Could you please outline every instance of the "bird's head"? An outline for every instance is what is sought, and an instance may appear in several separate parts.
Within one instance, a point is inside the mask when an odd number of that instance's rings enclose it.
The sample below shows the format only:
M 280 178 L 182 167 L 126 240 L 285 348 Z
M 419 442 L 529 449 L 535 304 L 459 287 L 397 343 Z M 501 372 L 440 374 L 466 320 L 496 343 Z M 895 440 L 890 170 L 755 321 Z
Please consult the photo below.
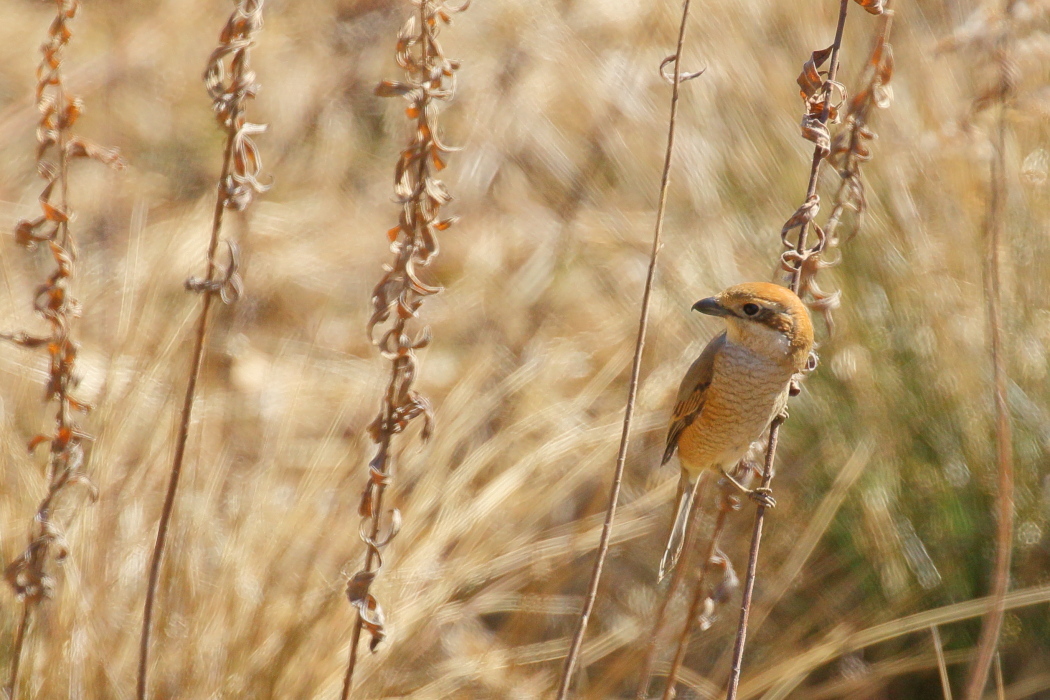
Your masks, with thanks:
M 746 346 L 753 351 L 780 361 L 790 362 L 798 371 L 804 368 L 813 345 L 814 335 L 812 323 L 807 309 L 797 295 L 789 289 L 772 283 L 746 283 L 729 287 L 718 295 L 698 301 L 692 308 L 703 313 L 724 318 L 727 325 L 727 336 L 730 341 Z

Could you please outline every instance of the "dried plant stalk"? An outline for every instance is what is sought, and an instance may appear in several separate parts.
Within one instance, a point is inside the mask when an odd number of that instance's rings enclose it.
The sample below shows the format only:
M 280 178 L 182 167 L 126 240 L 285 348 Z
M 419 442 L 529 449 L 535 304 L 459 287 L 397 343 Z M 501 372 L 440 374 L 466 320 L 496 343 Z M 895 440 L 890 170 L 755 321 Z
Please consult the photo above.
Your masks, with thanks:
M 672 85 L 668 133 L 651 254 L 643 293 L 640 316 L 621 438 L 615 465 L 609 500 L 595 561 L 584 602 L 569 650 L 564 663 L 557 696 L 558 700 L 565 700 L 568 696 L 586 630 L 596 599 L 605 559 L 607 555 L 620 492 L 640 375 L 642 354 L 647 330 L 651 295 L 661 241 L 672 163 L 681 82 L 698 77 L 703 72 L 683 73 L 681 61 L 691 0 L 684 0 L 675 54 L 664 59 L 660 66 L 661 76 Z M 674 66 L 671 75 L 666 72 L 667 66 Z
M 255 195 L 268 189 L 258 179 L 262 167 L 260 153 L 252 138 L 265 130 L 265 126 L 248 122 L 245 115 L 247 102 L 254 97 L 258 88 L 250 62 L 250 50 L 254 43 L 254 35 L 262 26 L 263 0 L 237 0 L 235 9 L 221 32 L 218 46 L 210 56 L 202 79 L 212 100 L 216 118 L 226 134 L 225 146 L 207 254 L 205 277 L 186 279 L 185 289 L 202 295 L 188 382 L 182 409 L 168 486 L 160 518 L 149 574 L 140 641 L 137 698 L 143 700 L 147 695 L 151 625 L 166 538 L 172 515 L 188 437 L 198 381 L 203 361 L 213 298 L 218 295 L 224 303 L 233 303 L 241 295 L 242 281 L 238 271 L 238 247 L 230 240 L 226 240 L 230 261 L 224 268 L 217 257 L 225 209 L 244 211 Z
M 934 646 L 941 686 L 944 700 L 952 700 L 952 695 L 950 682 L 943 647 L 938 628 L 936 625 L 932 625 L 930 629 Z
M 990 194 L 985 225 L 984 293 L 986 301 L 993 373 L 997 478 L 996 519 L 996 553 L 993 571 L 991 597 L 993 605 L 984 619 L 964 697 L 968 700 L 976 700 L 982 696 L 993 659 L 997 659 L 997 645 L 1004 615 L 1004 600 L 1009 587 L 1009 573 L 1012 555 L 1014 518 L 1014 476 L 1011 421 L 1007 395 L 1008 383 L 1005 367 L 1001 291 L 1001 266 L 1000 255 L 1005 226 L 1005 208 L 1007 199 L 1005 163 L 1006 133 L 1005 114 L 1012 89 L 1012 72 L 1008 53 L 1010 36 L 1009 15 L 1015 0 L 1008 0 L 995 52 L 999 70 L 998 79 L 992 103 L 998 103 L 999 109 L 995 125 L 994 146 L 990 162 Z
M 23 604 L 13 647 L 8 697 L 17 699 L 22 658 L 34 607 L 54 594 L 54 580 L 48 572 L 49 563 L 61 563 L 69 553 L 60 524 L 53 518 L 58 499 L 74 484 L 85 486 L 94 500 L 98 492 L 85 473 L 85 442 L 91 439 L 78 425 L 76 415 L 86 413 L 92 407 L 72 395 L 80 380 L 75 371 L 78 346 L 73 336 L 74 321 L 81 315 L 81 306 L 72 293 L 77 252 L 70 226 L 73 216 L 69 203 L 69 164 L 76 158 L 89 158 L 120 169 L 125 165 L 116 150 L 103 148 L 74 135 L 72 129 L 83 109 L 80 99 L 67 92 L 61 75 L 65 48 L 72 36 L 71 24 L 79 9 L 79 0 L 56 0 L 56 14 L 42 48 L 43 57 L 37 69 L 36 102 L 41 115 L 37 130 L 37 169 L 46 184 L 38 199 L 43 213 L 35 219 L 19 221 L 16 230 L 16 242 L 32 250 L 45 243 L 56 267 L 34 293 L 33 308 L 45 321 L 49 329 L 43 336 L 20 332 L 0 334 L 0 338 L 29 349 L 42 348 L 48 352 L 49 368 L 44 400 L 56 403 L 53 433 L 36 435 L 28 442 L 30 453 L 43 444 L 50 446 L 47 465 L 48 487 L 34 517 L 27 548 L 5 568 L 5 577 Z
M 450 228 L 456 218 L 440 218 L 441 209 L 452 197 L 436 173 L 445 168 L 445 155 L 453 150 L 441 142 L 438 135 L 438 104 L 453 99 L 459 62 L 446 57 L 437 37 L 441 27 L 450 24 L 453 15 L 468 8 L 469 1 L 456 8 L 441 0 L 417 0 L 418 14 L 410 17 L 399 31 L 395 58 L 406 74 L 405 82 L 383 81 L 375 88 L 378 97 L 402 97 L 409 103 L 405 113 L 414 123 L 413 138 L 400 155 L 394 174 L 395 200 L 403 207 L 397 225 L 387 232 L 394 260 L 372 292 L 373 312 L 366 329 L 384 357 L 391 361 L 391 373 L 381 410 L 367 430 L 378 448 L 369 465 L 369 475 L 359 508 L 362 521 L 359 534 L 366 547 L 364 567 L 351 577 L 346 591 L 350 604 L 357 610 L 341 697 L 349 698 L 362 630 L 367 629 L 371 637 L 369 647 L 374 652 L 386 635 L 383 610 L 370 588 L 382 566 L 382 548 L 394 538 L 400 527 L 400 512 L 390 508 L 387 526 L 383 527 L 385 490 L 393 475 L 392 437 L 404 431 L 413 419 L 423 416 L 422 440 L 430 439 L 434 421 L 429 400 L 411 388 L 416 378 L 415 351 L 428 345 L 432 336 L 426 327 L 413 338 L 408 334 L 408 321 L 416 317 L 426 297 L 439 293 L 442 288 L 422 281 L 419 274 L 438 252 L 437 232 Z M 384 332 L 376 339 L 377 328 Z
M 843 242 L 838 233 L 846 210 L 854 211 L 856 220 L 846 240 L 859 233 L 867 207 L 865 189 L 861 174 L 861 165 L 871 159 L 870 144 L 878 137 L 871 127 L 871 118 L 874 108 L 888 108 L 892 99 L 891 82 L 894 68 L 893 53 L 889 40 L 892 27 L 893 12 L 887 0 L 882 15 L 882 24 L 875 36 L 872 49 L 859 82 L 863 87 L 850 98 L 845 117 L 845 126 L 833 140 L 827 160 L 837 171 L 841 178 L 825 228 L 828 249 L 836 248 Z M 803 274 L 801 290 L 810 308 L 823 314 L 830 333 L 834 330 L 832 311 L 840 305 L 840 293 L 823 291 L 816 282 L 816 271 L 837 264 L 828 260 L 826 251 L 823 256 L 810 259 L 815 268 L 810 274 Z
M 695 624 L 702 632 L 710 627 L 715 618 L 716 605 L 727 600 L 738 585 L 739 581 L 731 562 L 718 548 L 718 541 L 732 511 L 739 510 L 742 504 L 735 488 L 723 478 L 720 482 L 721 495 L 710 541 L 704 557 L 701 561 L 697 580 L 683 627 L 680 633 L 662 696 L 663 700 L 669 700 L 675 697 L 677 681 Z M 749 462 L 740 462 L 733 476 L 742 484 L 747 485 L 755 470 Z M 722 576 L 718 582 L 710 586 L 705 585 L 707 574 L 714 567 L 722 570 Z
M 802 136 L 815 144 L 805 201 L 782 227 L 781 238 L 787 250 L 781 257 L 781 267 L 790 274 L 790 287 L 828 317 L 837 302 L 837 296 L 823 293 L 815 283 L 817 273 L 829 264 L 822 259 L 828 245 L 829 235 L 813 220 L 819 210 L 819 197 L 816 192 L 821 164 L 833 151 L 828 124 L 838 122 L 840 106 L 836 101 L 844 98 L 844 89 L 836 80 L 839 64 L 839 55 L 849 0 L 841 0 L 834 42 L 830 47 L 814 52 L 797 80 L 806 106 L 802 122 Z M 742 661 L 766 508 L 761 503 L 757 506 L 740 616 L 726 698 L 732 700 L 736 699 L 742 667 Z M 771 425 L 761 486 L 768 489 L 773 477 L 773 468 L 782 418 L 776 418 Z M 860 150 L 860 131 L 850 142 L 848 160 L 853 159 L 853 169 L 864 158 L 865 152 Z M 883 0 L 855 0 L 870 14 L 884 14 Z M 811 247 L 808 242 L 811 227 L 817 239 Z M 797 227 L 799 235 L 794 242 L 790 242 L 789 235 Z M 819 69 L 827 61 L 828 73 L 824 74 Z M 792 395 L 798 392 L 797 385 L 792 387 Z M 855 188 L 860 176 L 853 178 Z M 815 369 L 815 360 L 808 369 Z M 893 69 L 890 61 L 888 71 Z
M 659 637 L 664 627 L 671 603 L 678 594 L 692 559 L 691 554 L 695 550 L 699 531 L 700 511 L 706 498 L 711 476 L 706 471 L 701 474 L 701 482 L 697 483 L 697 492 L 693 499 L 686 530 L 680 564 L 673 568 L 671 580 L 658 608 L 653 624 L 646 650 L 646 654 L 636 691 L 636 700 L 645 700 L 648 696 L 649 689 L 655 668 L 659 646 Z M 720 533 L 719 528 L 715 528 L 709 545 L 716 548 Z M 704 570 L 702 563 L 701 578 Z
M 781 267 L 791 275 L 790 284 L 811 309 L 822 314 L 830 332 L 834 329 L 832 313 L 840 303 L 839 292 L 825 292 L 817 283 L 816 277 L 820 270 L 835 264 L 827 259 L 827 248 L 839 246 L 838 230 L 846 208 L 857 212 L 859 224 L 866 206 L 863 183 L 860 177 L 860 164 L 870 159 L 868 144 L 875 136 L 868 125 L 873 106 L 888 107 L 890 95 L 888 86 L 893 72 L 892 52 L 888 42 L 891 13 L 883 2 L 862 2 L 858 1 L 870 14 L 884 14 L 885 21 L 878 33 L 867 65 L 865 87 L 849 102 L 846 128 L 832 141 L 827 125 L 839 120 L 839 106 L 833 100 L 835 89 L 845 92 L 833 79 L 838 65 L 837 52 L 844 23 L 846 3 L 841 4 L 836 41 L 830 48 L 815 52 L 797 80 L 807 107 L 802 122 L 802 136 L 816 144 L 806 201 L 786 223 L 781 233 L 787 252 L 781 257 Z M 673 697 L 676 680 L 699 611 L 715 602 L 714 591 L 706 591 L 701 584 L 696 588 L 668 677 L 664 697 Z M 812 222 L 820 207 L 816 191 L 820 164 L 825 157 L 838 169 L 842 181 L 836 193 L 826 231 Z M 777 421 L 771 428 L 762 485 L 768 486 L 779 425 Z M 656 658 L 652 643 L 637 697 L 644 698 L 647 692 L 649 675 Z M 751 570 L 741 616 L 748 615 L 754 574 Z M 742 653 L 746 624 L 740 630 L 733 658 Z M 724 513 L 720 512 L 713 538 L 715 544 L 725 521 Z M 816 244 L 807 248 L 807 232 L 811 224 L 817 235 Z M 756 527 L 751 554 L 757 559 L 757 544 L 760 540 L 760 528 Z M 739 663 L 734 662 L 735 681 L 731 678 L 730 687 L 739 682 Z M 799 238 L 793 243 L 788 240 L 788 233 L 800 228 Z M 819 68 L 830 59 L 831 63 L 826 78 Z M 755 523 L 764 516 L 764 508 L 760 507 Z M 792 396 L 798 392 L 797 384 L 792 387 Z M 700 573 L 702 582 L 708 561 Z M 732 569 L 726 566 L 727 578 Z

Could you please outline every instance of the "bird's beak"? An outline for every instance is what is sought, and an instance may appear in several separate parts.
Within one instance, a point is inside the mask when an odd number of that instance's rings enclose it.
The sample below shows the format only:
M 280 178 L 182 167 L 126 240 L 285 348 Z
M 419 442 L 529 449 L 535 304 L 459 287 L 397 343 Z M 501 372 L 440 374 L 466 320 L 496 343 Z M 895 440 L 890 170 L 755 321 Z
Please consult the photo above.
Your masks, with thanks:
M 710 297 L 701 300 L 694 304 L 692 309 L 701 313 L 714 316 L 728 316 L 732 313 L 722 305 L 716 297 Z

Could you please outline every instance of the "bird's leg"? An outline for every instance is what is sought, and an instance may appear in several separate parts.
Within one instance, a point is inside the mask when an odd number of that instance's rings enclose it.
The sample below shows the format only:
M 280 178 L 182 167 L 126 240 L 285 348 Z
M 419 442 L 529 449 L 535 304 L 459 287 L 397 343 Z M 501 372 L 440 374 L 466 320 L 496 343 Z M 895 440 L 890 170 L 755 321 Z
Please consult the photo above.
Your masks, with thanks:
M 772 495 L 772 490 L 767 487 L 759 487 L 751 489 L 741 484 L 724 469 L 720 469 L 722 476 L 743 493 L 756 503 L 766 508 L 775 508 L 776 502 Z

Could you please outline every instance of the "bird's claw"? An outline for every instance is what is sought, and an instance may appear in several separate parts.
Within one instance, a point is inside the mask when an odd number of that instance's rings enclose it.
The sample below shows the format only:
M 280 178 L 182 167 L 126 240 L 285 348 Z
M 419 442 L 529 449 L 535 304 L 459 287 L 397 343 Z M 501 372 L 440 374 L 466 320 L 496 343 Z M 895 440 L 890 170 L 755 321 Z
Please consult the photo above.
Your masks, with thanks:
M 776 502 L 772 495 L 772 490 L 767 487 L 759 487 L 752 489 L 746 487 L 740 483 L 723 469 L 720 471 L 725 479 L 757 504 L 766 508 L 775 508 Z
M 776 507 L 776 501 L 772 494 L 772 490 L 767 487 L 759 487 L 748 491 L 748 497 L 762 507 L 771 509 Z

